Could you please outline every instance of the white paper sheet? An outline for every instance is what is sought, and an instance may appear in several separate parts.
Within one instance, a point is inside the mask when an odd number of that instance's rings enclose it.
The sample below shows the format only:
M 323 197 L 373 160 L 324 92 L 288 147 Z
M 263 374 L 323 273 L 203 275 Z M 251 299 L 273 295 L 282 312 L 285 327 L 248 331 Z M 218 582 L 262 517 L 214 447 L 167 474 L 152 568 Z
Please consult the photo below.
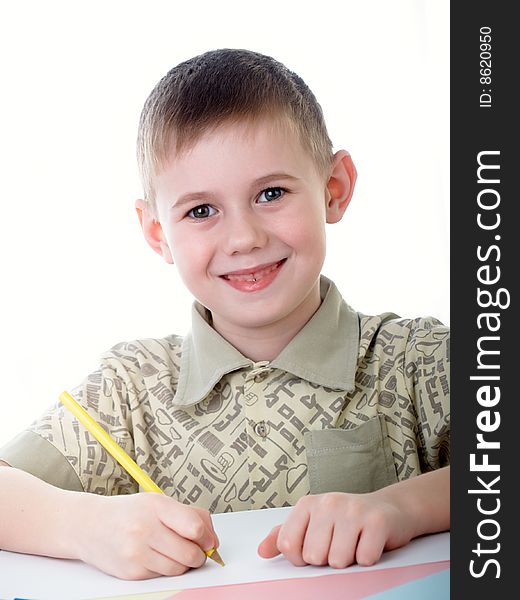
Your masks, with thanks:
M 345 572 L 326 567 L 295 567 L 282 557 L 265 560 L 256 555 L 258 544 L 273 527 L 284 521 L 291 507 L 213 515 L 213 522 L 221 543 L 218 551 L 226 564 L 223 568 L 210 559 L 201 569 L 190 571 L 179 577 L 164 577 L 143 581 L 123 581 L 105 574 L 79 561 L 70 561 L 5 552 L 0 552 L 0 600 L 11 600 L 15 597 L 43 600 L 86 600 L 109 596 L 232 584 L 260 581 L 313 576 Z M 414 540 L 404 548 L 385 553 L 380 561 L 372 567 L 349 566 L 350 571 L 386 568 L 449 560 L 449 533 L 442 533 Z

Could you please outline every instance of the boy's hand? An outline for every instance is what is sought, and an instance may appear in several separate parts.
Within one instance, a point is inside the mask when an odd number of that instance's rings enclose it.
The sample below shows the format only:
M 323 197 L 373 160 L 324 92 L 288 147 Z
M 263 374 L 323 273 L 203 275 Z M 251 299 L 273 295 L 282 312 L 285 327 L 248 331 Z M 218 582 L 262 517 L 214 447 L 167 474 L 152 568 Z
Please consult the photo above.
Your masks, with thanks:
M 127 496 L 107 497 L 83 494 L 78 506 L 79 531 L 75 534 L 77 557 L 107 573 L 123 579 L 145 579 L 163 575 L 168 576 L 180 575 L 189 569 L 203 566 L 207 557 L 203 551 L 219 545 L 217 536 L 213 528 L 209 511 L 185 505 L 169 497 L 156 493 L 139 493 Z
M 275 527 L 261 543 L 258 548 L 259 555 L 264 558 L 271 558 L 281 553 L 295 566 L 312 565 L 329 565 L 336 568 L 344 568 L 355 562 L 361 565 L 371 565 L 378 561 L 383 551 L 404 545 L 414 536 L 410 524 L 410 516 L 401 511 L 393 502 L 385 498 L 384 489 L 368 494 L 350 494 L 336 492 L 302 497 L 291 512 L 285 524 Z
M 274 528 L 258 547 L 259 556 L 270 558 L 282 553 L 289 561 L 298 566 L 308 564 L 343 568 L 355 562 L 361 565 L 371 565 L 378 561 L 383 551 L 401 547 L 417 536 L 425 534 L 448 530 L 450 526 L 450 467 L 444 467 L 391 485 L 371 493 L 353 494 L 335 492 L 318 495 L 311 495 L 301 498 L 291 512 L 285 524 Z

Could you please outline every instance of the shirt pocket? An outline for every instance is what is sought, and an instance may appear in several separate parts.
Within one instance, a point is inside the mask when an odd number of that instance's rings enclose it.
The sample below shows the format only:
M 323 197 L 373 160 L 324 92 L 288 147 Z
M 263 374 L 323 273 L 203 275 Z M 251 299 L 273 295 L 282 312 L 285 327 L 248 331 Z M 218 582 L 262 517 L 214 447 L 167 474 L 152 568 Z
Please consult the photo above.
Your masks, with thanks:
M 305 432 L 304 437 L 309 471 L 310 493 L 315 494 L 330 492 L 365 493 L 374 491 L 398 481 L 389 440 L 387 436 L 385 421 L 383 415 L 377 415 L 361 425 L 351 429 L 329 429 Z

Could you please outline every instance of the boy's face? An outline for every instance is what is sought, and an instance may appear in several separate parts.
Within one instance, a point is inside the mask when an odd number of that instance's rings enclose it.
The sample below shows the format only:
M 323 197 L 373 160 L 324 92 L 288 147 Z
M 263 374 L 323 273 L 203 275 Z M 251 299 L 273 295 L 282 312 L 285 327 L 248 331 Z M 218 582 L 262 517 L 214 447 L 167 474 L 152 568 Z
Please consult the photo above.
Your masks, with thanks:
M 319 276 L 325 256 L 325 223 L 339 221 L 349 201 L 355 177 L 355 170 L 347 153 L 335 157 L 335 168 L 339 175 L 326 181 L 316 171 L 313 161 L 294 136 L 264 123 L 253 125 L 227 125 L 202 137 L 191 150 L 172 159 L 155 181 L 157 208 L 159 222 L 145 227 L 145 204 L 138 200 L 137 208 L 148 243 L 170 263 L 175 263 L 185 284 L 198 301 L 211 311 L 215 328 L 220 331 L 242 330 L 298 321 L 299 312 L 307 321 L 319 304 Z

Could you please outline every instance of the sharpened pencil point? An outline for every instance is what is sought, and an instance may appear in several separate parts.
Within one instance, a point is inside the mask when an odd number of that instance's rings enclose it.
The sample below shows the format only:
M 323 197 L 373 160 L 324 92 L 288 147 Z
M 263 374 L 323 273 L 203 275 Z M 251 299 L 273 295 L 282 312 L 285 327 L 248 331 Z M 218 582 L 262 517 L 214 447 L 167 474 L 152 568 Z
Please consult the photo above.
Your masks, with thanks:
M 226 566 L 216 549 L 212 548 L 211 550 L 207 551 L 206 552 L 207 556 L 222 566 Z

